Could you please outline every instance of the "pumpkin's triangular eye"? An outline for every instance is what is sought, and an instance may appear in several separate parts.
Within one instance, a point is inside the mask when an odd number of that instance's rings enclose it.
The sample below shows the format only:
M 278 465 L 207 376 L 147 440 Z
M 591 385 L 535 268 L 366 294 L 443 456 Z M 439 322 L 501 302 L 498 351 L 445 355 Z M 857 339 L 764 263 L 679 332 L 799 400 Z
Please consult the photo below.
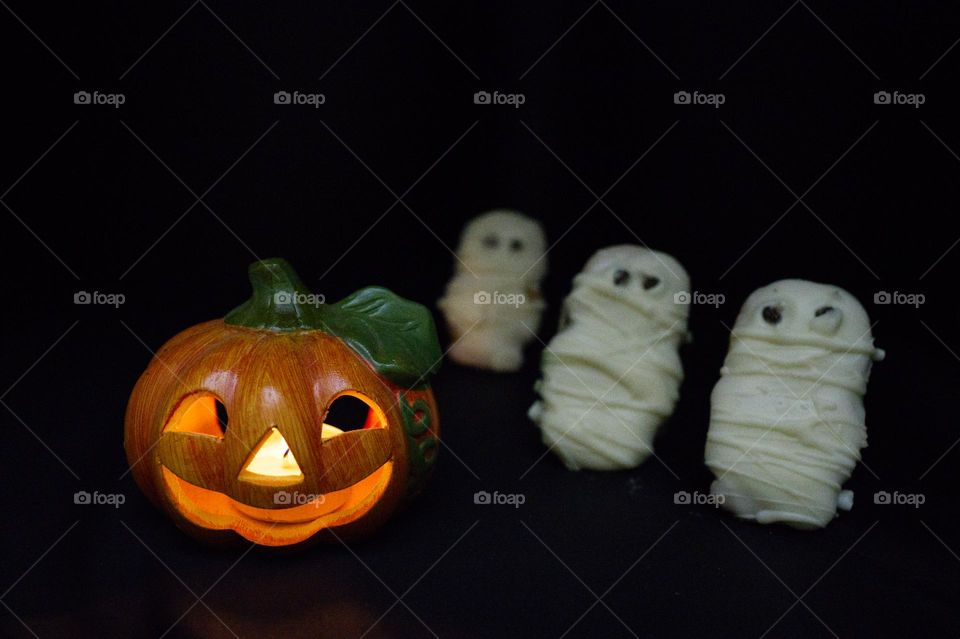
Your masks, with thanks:
M 216 396 L 205 392 L 201 392 L 188 396 L 182 400 L 173 415 L 164 427 L 163 432 L 185 432 L 201 434 L 219 438 L 223 437 L 227 427 L 228 419 L 226 407 Z
M 258 483 L 289 483 L 300 482 L 303 478 L 303 474 L 287 442 L 276 427 L 272 427 L 268 433 L 264 436 L 254 449 L 240 473 L 239 479 Z

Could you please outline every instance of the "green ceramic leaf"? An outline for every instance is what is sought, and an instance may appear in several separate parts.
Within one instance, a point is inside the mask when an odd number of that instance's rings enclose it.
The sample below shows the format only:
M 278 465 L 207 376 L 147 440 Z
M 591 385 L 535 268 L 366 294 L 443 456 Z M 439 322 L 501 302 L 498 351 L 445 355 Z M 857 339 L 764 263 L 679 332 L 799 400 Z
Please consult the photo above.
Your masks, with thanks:
M 324 308 L 323 323 L 327 330 L 343 340 L 374 367 L 381 374 L 403 387 L 419 386 L 427 383 L 439 367 L 442 356 L 432 315 L 426 307 L 398 296 L 385 288 L 372 286 L 361 289 L 336 304 Z

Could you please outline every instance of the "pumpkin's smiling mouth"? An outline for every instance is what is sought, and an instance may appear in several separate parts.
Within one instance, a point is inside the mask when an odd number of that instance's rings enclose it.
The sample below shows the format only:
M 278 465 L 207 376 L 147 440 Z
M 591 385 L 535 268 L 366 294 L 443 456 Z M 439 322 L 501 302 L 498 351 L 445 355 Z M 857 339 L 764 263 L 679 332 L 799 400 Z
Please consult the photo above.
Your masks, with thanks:
M 355 484 L 344 489 L 328 493 L 307 503 L 299 503 L 298 493 L 285 493 L 290 497 L 291 507 L 269 509 L 250 506 L 237 501 L 223 493 L 198 486 L 181 478 L 161 464 L 164 485 L 178 511 L 194 524 L 211 529 L 232 529 L 247 540 L 263 545 L 287 545 L 307 538 L 324 528 L 343 525 L 359 518 L 378 502 L 388 486 L 393 472 L 393 461 L 387 461 L 375 471 Z

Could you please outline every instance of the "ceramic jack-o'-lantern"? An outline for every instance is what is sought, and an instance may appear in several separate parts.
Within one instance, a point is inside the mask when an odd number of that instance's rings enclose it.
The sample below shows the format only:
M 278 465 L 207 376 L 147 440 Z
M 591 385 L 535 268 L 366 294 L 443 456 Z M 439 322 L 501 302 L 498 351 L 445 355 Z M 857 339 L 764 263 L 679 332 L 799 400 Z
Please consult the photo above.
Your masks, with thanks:
M 286 261 L 272 258 L 250 266 L 253 297 L 223 318 L 199 324 L 175 336 L 158 351 L 132 392 L 125 418 L 125 450 L 136 481 L 149 498 L 191 535 L 214 542 L 243 539 L 265 546 L 294 546 L 322 537 L 344 539 L 369 534 L 421 488 L 434 463 L 438 446 L 437 409 L 428 383 L 442 359 L 430 311 L 379 286 L 364 288 L 335 304 L 323 304 L 321 297 L 310 294 Z M 334 415 L 351 415 L 338 408 L 351 403 L 352 421 Z

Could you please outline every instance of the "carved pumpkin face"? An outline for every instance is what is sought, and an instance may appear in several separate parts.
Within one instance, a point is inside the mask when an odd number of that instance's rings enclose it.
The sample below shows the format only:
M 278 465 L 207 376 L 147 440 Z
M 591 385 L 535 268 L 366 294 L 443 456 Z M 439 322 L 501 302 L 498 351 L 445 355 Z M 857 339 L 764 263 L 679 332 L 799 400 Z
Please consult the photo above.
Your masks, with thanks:
M 134 390 L 125 417 L 126 452 L 139 486 L 187 531 L 208 541 L 240 537 L 268 547 L 300 544 L 327 530 L 342 538 L 370 532 L 422 486 L 435 457 L 438 431 L 434 398 L 423 380 L 432 374 L 440 358 L 432 321 L 427 310 L 379 288 L 364 289 L 334 306 L 306 306 L 298 301 L 312 299 L 283 260 L 269 260 L 250 267 L 255 297 L 223 319 L 202 323 L 175 336 L 159 350 Z M 352 424 L 332 419 L 337 406 L 349 401 L 355 405 Z

